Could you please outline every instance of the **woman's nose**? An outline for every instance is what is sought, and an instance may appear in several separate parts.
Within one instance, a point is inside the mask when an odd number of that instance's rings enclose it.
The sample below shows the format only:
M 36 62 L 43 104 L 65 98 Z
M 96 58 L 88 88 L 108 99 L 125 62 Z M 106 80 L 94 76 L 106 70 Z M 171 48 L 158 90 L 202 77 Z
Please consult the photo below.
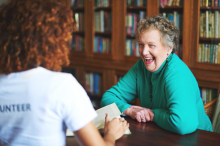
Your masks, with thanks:
M 149 54 L 149 48 L 148 47 L 144 47 L 143 51 L 143 55 L 145 55 Z

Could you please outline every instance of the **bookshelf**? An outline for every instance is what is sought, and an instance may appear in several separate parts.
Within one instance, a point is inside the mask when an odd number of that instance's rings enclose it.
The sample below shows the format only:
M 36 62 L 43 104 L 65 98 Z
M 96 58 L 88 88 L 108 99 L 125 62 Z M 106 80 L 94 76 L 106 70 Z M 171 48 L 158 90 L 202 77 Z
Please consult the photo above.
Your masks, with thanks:
M 217 39 L 214 35 L 212 36 L 206 36 L 205 29 L 203 30 L 205 34 L 201 35 L 201 30 L 202 24 L 203 22 L 201 20 L 201 16 L 204 17 L 205 15 L 203 16 L 200 14 L 202 13 L 206 14 L 208 12 L 212 12 L 215 16 L 215 12 L 220 10 L 220 6 L 214 6 L 210 3 L 211 4 L 207 5 L 202 4 L 206 1 L 200 0 L 195 0 L 193 3 L 193 18 L 194 18 L 192 22 L 194 24 L 192 28 L 192 48 L 190 57 L 189 57 L 191 60 L 189 64 L 190 68 L 197 80 L 200 87 L 212 88 L 217 90 L 217 95 L 219 95 L 220 91 L 220 77 L 219 73 L 220 69 L 220 64 L 218 63 L 205 61 L 201 61 L 200 52 L 201 54 L 201 44 L 205 44 L 210 45 L 210 46 L 206 47 L 211 49 L 211 44 L 212 45 L 220 43 L 220 40 L 217 36 Z M 210 103 L 206 103 L 205 106 L 206 108 L 212 101 Z M 206 26 L 203 24 L 204 28 Z M 206 18 L 202 18 L 203 19 L 205 19 Z
M 85 36 L 84 31 L 84 20 L 85 22 L 84 15 L 84 0 L 80 0 L 75 1 L 70 1 L 71 9 L 73 13 L 73 15 L 77 29 L 79 30 L 73 33 L 73 35 L 71 45 L 71 47 L 73 51 L 82 52 L 84 51 L 84 43 L 85 45 L 84 36 Z
M 198 62 L 198 53 L 199 43 L 211 43 L 215 42 L 220 43 L 220 38 L 211 38 L 199 37 L 199 31 L 200 13 L 201 11 L 205 12 L 206 10 L 219 11 L 220 7 L 208 7 L 200 6 L 200 0 L 184 0 L 181 6 L 160 6 L 160 0 L 146 0 L 146 6 L 131 6 L 127 4 L 127 0 L 110 0 L 110 6 L 96 6 L 96 0 L 84 0 L 84 9 L 81 8 L 75 9 L 75 11 L 84 12 L 84 31 L 79 31 L 74 33 L 84 37 L 84 51 L 71 51 L 70 58 L 71 64 L 67 67 L 76 69 L 76 75 L 79 82 L 85 87 L 85 73 L 92 72 L 101 74 L 102 78 L 102 91 L 100 95 L 89 94 L 91 98 L 101 100 L 101 95 L 108 89 L 117 83 L 117 78 L 120 76 L 124 76 L 129 69 L 135 64 L 139 57 L 134 55 L 126 55 L 126 39 L 134 39 L 133 35 L 127 33 L 126 20 L 127 14 L 130 13 L 140 14 L 140 11 L 144 11 L 147 17 L 163 13 L 173 13 L 175 11 L 182 15 L 182 34 L 180 38 L 180 44 L 182 44 L 182 53 L 181 57 L 191 70 L 198 81 L 199 87 L 206 88 L 216 89 L 218 95 L 220 92 L 220 64 Z M 100 32 L 95 30 L 95 13 L 101 11 L 107 12 L 111 13 L 112 19 L 111 31 Z M 110 52 L 108 53 L 100 53 L 94 52 L 95 48 L 95 37 L 98 36 L 111 39 Z M 62 0 L 66 5 L 71 6 L 71 0 Z M 136 101 L 135 104 L 141 104 Z M 208 102 L 205 106 L 209 104 Z M 104 1 L 106 0 L 99 0 Z

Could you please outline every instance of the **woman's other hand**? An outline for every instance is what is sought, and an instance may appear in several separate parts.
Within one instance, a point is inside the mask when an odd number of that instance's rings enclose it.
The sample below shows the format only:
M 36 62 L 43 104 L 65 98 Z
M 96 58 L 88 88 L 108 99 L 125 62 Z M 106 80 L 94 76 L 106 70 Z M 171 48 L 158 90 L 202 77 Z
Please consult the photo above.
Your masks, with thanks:
M 151 109 L 145 108 L 138 106 L 131 106 L 131 107 L 127 109 L 122 113 L 125 115 L 127 115 L 134 119 L 135 119 L 139 122 L 142 122 L 153 121 L 154 117 L 154 114 Z
M 110 115 L 106 114 L 105 121 L 104 134 L 105 136 L 109 134 L 114 136 L 115 140 L 116 140 L 123 136 L 125 132 L 129 127 L 129 122 L 128 124 L 126 120 L 122 121 L 122 119 L 120 118 L 115 118 L 110 121 L 109 120 L 109 116 Z

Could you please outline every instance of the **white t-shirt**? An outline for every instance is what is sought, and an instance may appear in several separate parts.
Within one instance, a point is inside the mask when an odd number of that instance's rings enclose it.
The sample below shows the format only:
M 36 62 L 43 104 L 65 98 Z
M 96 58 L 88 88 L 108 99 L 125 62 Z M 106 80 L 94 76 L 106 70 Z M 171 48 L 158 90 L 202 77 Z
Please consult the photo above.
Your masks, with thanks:
M 5 146 L 9 145 L 14 146 L 65 146 L 65 133 L 67 128 L 73 132 L 79 130 L 93 120 L 97 115 L 85 91 L 72 75 L 67 73 L 53 72 L 41 67 L 38 67 L 27 71 L 12 73 L 8 75 L 0 74 L 0 135 L 1 145 Z

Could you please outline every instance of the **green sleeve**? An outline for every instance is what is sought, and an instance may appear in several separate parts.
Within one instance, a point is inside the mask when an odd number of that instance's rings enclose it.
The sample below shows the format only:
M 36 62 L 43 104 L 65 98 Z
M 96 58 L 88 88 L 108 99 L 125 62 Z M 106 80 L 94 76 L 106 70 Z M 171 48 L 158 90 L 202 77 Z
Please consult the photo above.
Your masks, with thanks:
M 128 108 L 132 105 L 128 104 L 137 97 L 137 89 L 136 91 L 137 85 L 136 86 L 137 81 L 137 77 L 138 63 L 138 61 L 126 74 L 118 83 L 104 93 L 104 94 L 101 101 L 101 107 L 114 103 L 116 103 L 116 104 L 121 112 L 122 113 Z
M 161 127 L 165 129 L 182 135 L 194 132 L 197 128 L 199 124 L 198 118 L 198 114 L 196 100 L 196 92 L 195 92 L 199 85 L 195 84 L 195 80 L 189 72 L 180 73 L 171 73 L 176 71 L 172 70 L 170 74 L 166 77 L 165 90 L 165 95 L 167 99 L 167 108 L 169 109 L 155 109 L 153 110 L 154 116 L 154 122 L 155 122 Z

